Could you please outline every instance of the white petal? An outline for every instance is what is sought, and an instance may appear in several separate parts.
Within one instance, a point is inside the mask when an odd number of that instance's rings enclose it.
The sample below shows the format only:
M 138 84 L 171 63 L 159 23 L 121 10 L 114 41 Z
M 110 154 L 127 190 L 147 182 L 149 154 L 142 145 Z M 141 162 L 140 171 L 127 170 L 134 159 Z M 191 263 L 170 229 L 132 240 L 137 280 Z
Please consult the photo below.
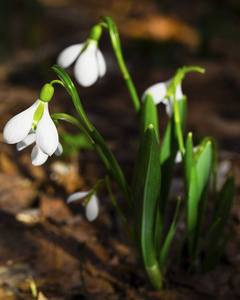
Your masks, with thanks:
M 56 156 L 60 156 L 62 153 L 63 152 L 63 148 L 61 144 L 59 142 L 56 150 L 54 153 Z
M 178 151 L 175 158 L 175 163 L 178 163 L 182 162 L 182 156 L 180 151 Z M 193 152 L 196 152 L 199 146 L 195 146 L 194 148 L 193 146 Z
M 48 103 L 46 103 L 45 106 L 43 115 L 37 126 L 36 135 L 36 143 L 41 150 L 46 154 L 50 156 L 55 152 L 58 146 L 59 141 L 58 134 L 56 127 L 51 118 L 49 114 L 48 107 Z
M 59 55 L 57 59 L 57 63 L 60 67 L 65 68 L 69 67 L 77 58 L 80 54 L 85 44 L 86 43 L 80 43 L 82 44 L 78 44 L 70 46 L 63 50 Z
M 152 97 L 155 104 L 158 104 L 162 102 L 166 95 L 168 86 L 170 83 L 172 79 L 169 80 L 165 82 L 158 83 L 153 85 L 146 90 L 145 91 L 142 96 L 142 101 L 144 101 L 147 94 L 150 93 Z
M 92 221 L 93 221 L 97 218 L 99 211 L 99 201 L 98 197 L 94 194 L 91 198 L 86 207 L 86 212 L 85 210 L 87 220 L 91 222 Z
M 4 128 L 3 133 L 3 137 L 5 142 L 9 144 L 12 144 L 17 143 L 23 140 L 28 134 L 31 129 L 33 118 L 35 111 L 37 108 L 40 101 L 41 100 L 37 100 L 34 104 L 27 109 L 22 112 L 18 114 L 8 121 Z
M 42 152 L 38 146 L 36 144 L 33 148 L 32 153 L 31 151 L 31 156 L 32 164 L 35 166 L 39 166 L 43 164 L 47 161 L 48 157 L 48 155 Z
M 170 100 L 164 99 L 163 102 L 166 106 L 166 114 L 170 117 L 172 116 L 173 112 L 173 95 L 171 95 L 170 98 Z M 181 83 L 177 86 L 176 91 L 176 100 L 178 101 L 182 99 L 183 97 L 183 95 L 181 87 Z
M 176 91 L 176 100 L 178 101 L 182 99 L 183 97 L 182 88 L 181 87 L 181 83 L 177 86 Z
M 79 200 L 87 196 L 88 196 L 91 191 L 91 190 L 89 191 L 81 192 L 77 192 L 72 194 L 67 198 L 66 202 L 69 203 L 73 202 L 77 200 Z
M 171 94 L 170 99 L 171 100 L 167 100 L 166 103 L 164 103 L 166 107 L 165 106 L 166 114 L 169 116 L 167 117 L 171 117 L 173 113 L 173 98 Z
M 90 43 L 85 51 L 80 55 L 75 64 L 74 69 L 74 73 L 75 77 L 79 84 L 85 87 L 91 86 L 91 85 L 95 83 L 98 78 L 99 73 L 98 66 L 97 55 L 96 57 L 97 46 L 96 42 L 90 42 Z
M 105 75 L 106 71 L 106 63 L 103 55 L 102 54 L 102 53 L 98 48 L 96 54 L 97 55 L 98 69 L 99 77 L 103 77 Z
M 175 158 L 175 163 L 179 163 L 182 162 L 182 156 L 180 151 L 178 151 Z
M 30 145 L 35 142 L 36 138 L 36 134 L 34 133 L 30 133 L 32 134 L 28 134 L 26 138 L 25 138 L 16 145 L 17 149 L 17 151 L 20 151 L 24 149 Z

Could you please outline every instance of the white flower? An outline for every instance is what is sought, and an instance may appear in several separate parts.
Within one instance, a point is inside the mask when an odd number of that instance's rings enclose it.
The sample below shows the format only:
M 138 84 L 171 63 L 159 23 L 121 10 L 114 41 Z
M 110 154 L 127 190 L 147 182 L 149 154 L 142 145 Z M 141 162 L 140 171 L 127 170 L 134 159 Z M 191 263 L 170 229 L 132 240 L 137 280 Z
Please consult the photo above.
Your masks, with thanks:
M 86 210 L 85 212 L 87 220 L 91 222 L 92 221 L 93 221 L 97 218 L 99 211 L 99 200 L 96 194 L 92 194 L 91 198 L 87 204 L 86 206 Z M 79 200 L 88 196 L 92 191 L 92 190 L 88 191 L 82 192 L 77 192 L 72 194 L 67 198 L 67 202 L 68 204 L 77 200 Z
M 13 144 L 22 142 L 22 146 L 25 142 L 28 145 L 36 141 L 36 147 L 32 153 L 34 159 L 41 157 L 40 156 L 40 151 L 45 155 L 50 156 L 57 150 L 59 143 L 58 133 L 56 127 L 51 118 L 49 114 L 48 107 L 48 103 L 42 101 L 38 99 L 32 106 L 10 119 L 5 126 L 3 132 L 3 137 L 5 142 L 9 144 Z M 34 136 L 28 134 L 32 132 L 37 132 Z M 40 160 L 43 161 L 43 159 Z
M 152 97 L 155 104 L 158 104 L 162 102 L 162 103 L 166 105 L 166 112 L 169 117 L 171 117 L 173 112 L 173 95 L 171 95 L 169 100 L 165 98 L 167 93 L 167 89 L 169 85 L 172 81 L 172 79 L 169 80 L 164 82 L 157 83 L 153 85 L 146 90 L 145 91 L 142 96 L 142 101 L 144 101 L 147 95 L 147 94 L 151 94 Z M 176 100 L 178 101 L 182 99 L 183 97 L 182 89 L 181 88 L 181 82 L 176 88 Z
M 175 158 L 175 163 L 181 163 L 182 161 L 182 155 L 180 151 L 178 151 Z M 199 146 L 195 146 L 194 148 L 193 146 L 193 152 L 195 153 L 197 150 Z
M 84 43 L 78 44 L 70 46 L 63 50 L 60 54 L 57 59 L 57 63 L 60 67 L 65 68 L 69 67 L 71 65 L 75 62 L 74 69 L 74 73 L 75 77 L 79 84 L 85 87 L 90 86 L 96 82 L 99 77 L 103 77 L 106 72 L 106 65 L 105 60 L 100 50 L 99 50 L 97 41 L 89 39 Z
M 32 150 L 31 156 L 32 164 L 35 166 L 39 166 L 45 163 L 49 156 L 42 151 L 41 150 L 39 147 L 40 146 L 35 145 Z M 33 132 L 33 133 L 28 134 L 26 138 L 25 138 L 21 141 L 17 143 L 17 150 L 20 151 L 21 151 L 27 147 L 35 142 L 36 142 L 36 133 Z M 63 149 L 61 144 L 59 142 L 57 148 L 54 153 L 54 154 L 58 156 L 60 156 L 62 153 Z

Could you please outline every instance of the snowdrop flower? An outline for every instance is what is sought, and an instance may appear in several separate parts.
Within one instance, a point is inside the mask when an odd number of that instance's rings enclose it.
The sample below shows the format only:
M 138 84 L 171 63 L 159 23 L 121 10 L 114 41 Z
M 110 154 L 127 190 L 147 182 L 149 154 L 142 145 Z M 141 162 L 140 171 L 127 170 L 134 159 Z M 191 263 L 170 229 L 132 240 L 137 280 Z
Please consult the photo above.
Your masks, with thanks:
M 87 220 L 91 222 L 92 221 L 93 221 L 97 218 L 99 211 L 99 200 L 95 193 L 93 193 L 91 197 L 86 206 L 86 210 L 85 212 Z M 72 194 L 67 198 L 67 202 L 68 204 L 77 200 L 79 200 L 88 196 L 92 193 L 92 190 L 88 191 L 82 192 L 77 192 Z
M 175 163 L 181 163 L 182 161 L 182 156 L 180 151 L 178 151 L 175 158 Z M 199 146 L 195 146 L 194 148 L 193 146 L 193 152 L 195 153 L 197 150 Z
M 56 127 L 51 118 L 48 109 L 48 103 L 51 99 L 53 95 L 54 90 L 51 84 L 45 84 L 40 93 L 39 98 L 34 104 L 27 109 L 22 112 L 18 114 L 8 121 L 4 128 L 3 133 L 3 137 L 5 142 L 9 144 L 18 144 L 19 149 L 24 148 L 23 145 L 26 144 L 26 147 L 36 141 L 36 147 L 33 149 L 32 156 L 33 163 L 39 164 L 39 163 L 44 161 L 43 157 L 50 156 L 56 151 L 59 146 L 59 142 L 58 133 Z M 34 132 L 34 134 L 28 134 Z
M 47 160 L 49 156 L 43 152 L 37 144 L 33 147 L 31 154 L 31 156 L 32 164 L 35 166 L 39 166 L 45 163 Z M 17 143 L 17 151 L 21 151 L 35 142 L 36 142 L 36 133 L 32 131 L 31 133 L 26 136 L 23 140 Z M 60 156 L 62 154 L 63 150 L 62 146 L 59 142 L 57 148 L 54 153 L 56 156 Z
M 171 117 L 173 112 L 173 95 L 170 96 L 170 100 L 166 98 L 167 92 L 168 87 L 172 81 L 172 79 L 169 80 L 164 82 L 157 83 L 153 85 L 146 90 L 145 91 L 142 96 L 142 101 L 144 101 L 147 95 L 147 94 L 151 94 L 152 97 L 155 104 L 158 104 L 162 102 L 166 107 L 166 112 L 169 117 Z M 183 98 L 182 88 L 181 87 L 181 83 L 179 83 L 176 88 L 176 94 L 175 94 L 177 102 Z
M 93 85 L 97 80 L 100 76 L 100 78 L 104 76 L 106 72 L 106 65 L 105 60 L 101 52 L 98 47 L 98 41 L 101 35 L 102 31 L 101 27 L 99 25 L 95 25 L 89 35 L 89 39 L 83 43 L 70 46 L 63 50 L 59 55 L 57 59 L 57 64 L 64 69 L 70 66 L 75 62 L 74 69 L 74 75 L 78 83 L 83 86 L 86 87 Z

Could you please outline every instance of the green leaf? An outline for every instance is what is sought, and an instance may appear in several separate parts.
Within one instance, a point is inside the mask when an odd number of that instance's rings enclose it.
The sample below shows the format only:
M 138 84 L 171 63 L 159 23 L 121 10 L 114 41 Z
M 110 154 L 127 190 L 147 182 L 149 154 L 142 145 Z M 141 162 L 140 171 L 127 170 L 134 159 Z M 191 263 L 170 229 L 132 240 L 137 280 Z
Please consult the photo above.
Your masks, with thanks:
M 143 262 L 145 266 L 145 270 L 157 265 L 154 237 L 154 227 L 156 216 L 156 211 L 158 207 L 160 193 L 161 177 L 161 172 L 159 156 L 159 150 L 154 128 L 150 125 L 143 136 L 137 157 L 133 175 L 132 190 L 133 195 L 132 200 L 132 208 L 134 223 L 141 251 Z
M 213 222 L 214 223 L 218 220 L 220 220 L 217 225 L 214 229 L 209 239 L 209 243 L 208 247 L 209 249 L 206 258 L 206 262 L 205 264 L 207 269 L 213 267 L 217 262 L 221 255 L 223 250 L 220 245 L 222 240 L 224 240 L 224 233 L 230 213 L 232 205 L 234 193 L 234 178 L 232 174 L 230 174 L 227 179 L 223 186 L 218 194 L 217 201 L 215 205 L 214 211 Z M 222 245 L 225 245 L 224 241 Z
M 171 119 L 170 119 L 162 142 L 160 159 L 161 161 L 161 171 L 163 175 L 161 181 L 161 212 L 164 214 L 166 203 L 168 197 L 170 186 L 172 180 L 173 172 L 175 164 L 175 160 L 178 149 L 178 142 L 175 125 L 174 119 L 173 115 Z M 178 107 L 181 123 L 182 131 L 184 131 L 186 121 L 187 105 L 187 101 L 185 97 L 181 100 L 177 101 Z
M 158 142 L 159 140 L 159 135 L 158 122 L 158 118 L 156 106 L 151 95 L 152 94 L 147 94 L 147 95 L 144 100 L 141 111 L 141 129 L 142 135 L 143 135 L 150 124 L 152 124 L 155 130 L 156 135 Z
M 185 150 L 184 159 L 184 168 L 185 182 L 185 186 L 186 194 L 187 194 L 189 189 L 190 179 L 192 169 L 194 162 L 193 142 L 192 139 L 192 133 L 189 133 L 187 137 Z
M 189 235 L 188 240 L 188 247 L 190 258 L 191 259 L 193 258 L 194 248 L 195 238 L 195 234 L 197 225 L 198 215 L 198 206 L 200 198 L 200 195 L 198 183 L 198 178 L 196 165 L 194 165 L 191 170 L 191 174 L 189 188 L 188 192 L 187 207 L 187 227 Z
M 141 254 L 146 273 L 151 284 L 157 289 L 162 289 L 162 275 L 158 265 L 156 254 L 154 228 L 157 216 L 156 212 L 159 208 L 159 202 L 161 179 L 161 173 L 158 144 L 153 126 L 154 125 L 150 125 L 143 136 L 137 157 L 133 175 L 132 191 L 133 195 L 132 200 L 132 208 L 134 224 Z
M 181 200 L 179 197 L 177 204 L 174 217 L 172 221 L 171 225 L 169 229 L 163 245 L 161 249 L 159 259 L 159 263 L 161 271 L 163 271 L 167 256 L 168 252 L 170 246 L 176 230 L 178 222 L 181 218 L 180 217 L 177 221 L 177 217 L 180 205 Z
M 187 217 L 189 237 L 189 250 L 190 258 L 193 260 L 197 250 L 198 252 L 198 246 L 199 238 L 203 222 L 206 205 L 210 180 L 212 167 L 212 146 L 211 142 L 207 142 L 204 148 L 202 146 L 200 149 L 195 155 L 197 158 L 196 164 L 192 167 L 190 179 L 188 196 L 187 203 Z

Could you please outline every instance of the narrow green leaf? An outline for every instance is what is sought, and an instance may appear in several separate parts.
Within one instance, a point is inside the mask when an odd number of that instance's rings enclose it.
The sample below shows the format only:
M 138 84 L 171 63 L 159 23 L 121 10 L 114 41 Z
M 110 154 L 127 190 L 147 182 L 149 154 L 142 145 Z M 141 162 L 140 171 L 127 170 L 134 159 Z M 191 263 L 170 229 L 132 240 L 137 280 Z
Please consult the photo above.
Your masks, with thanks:
M 187 137 L 185 150 L 184 161 L 184 169 L 185 181 L 185 185 L 186 195 L 187 193 L 189 188 L 191 172 L 194 162 L 193 142 L 192 139 L 192 133 L 189 133 Z
M 191 172 L 189 188 L 187 204 L 187 215 L 189 238 L 189 253 L 192 260 L 197 250 L 200 233 L 204 217 L 209 186 L 212 167 L 212 147 L 211 142 L 207 142 L 205 147 L 200 149 L 195 155 L 197 158 L 196 164 L 192 168 Z
M 150 268 L 156 265 L 157 263 L 154 239 L 155 212 L 158 207 L 158 203 L 160 194 L 161 173 L 158 144 L 153 126 L 150 124 L 144 135 L 138 153 L 133 175 L 132 190 L 133 195 L 132 202 L 134 224 L 139 241 L 142 257 L 145 267 Z
M 199 236 L 201 230 L 204 219 L 207 200 L 209 189 L 211 176 L 212 168 L 212 142 L 208 141 L 199 158 L 197 164 L 197 166 L 199 189 L 201 197 L 199 203 L 198 213 L 199 217 L 198 222 L 198 234 Z
M 141 129 L 142 135 L 143 135 L 150 124 L 152 124 L 155 130 L 156 135 L 158 142 L 159 140 L 159 135 L 158 122 L 158 118 L 156 106 L 151 95 L 152 94 L 147 94 L 147 95 L 144 100 L 141 111 Z
M 161 271 L 163 271 L 166 260 L 166 259 L 168 252 L 170 246 L 174 235 L 177 227 L 178 222 L 177 221 L 177 217 L 180 205 L 181 200 L 179 197 L 175 211 L 175 214 L 170 227 L 169 229 L 163 245 L 160 252 L 159 260 L 159 264 Z
M 191 174 L 189 188 L 188 192 L 187 207 L 187 227 L 189 235 L 188 240 L 188 247 L 190 258 L 191 260 L 193 257 L 194 249 L 195 237 L 195 233 L 197 225 L 198 215 L 198 205 L 200 196 L 198 182 L 198 176 L 196 166 L 194 165 L 191 170 Z
M 207 269 L 213 267 L 217 262 L 217 257 L 220 259 L 224 247 L 220 246 L 221 242 L 224 238 L 224 234 L 227 223 L 230 213 L 233 200 L 234 192 L 234 178 L 232 174 L 230 174 L 227 179 L 223 186 L 218 195 L 214 213 L 213 222 L 214 223 L 219 219 L 220 221 L 214 229 L 209 239 L 209 244 L 208 246 L 209 250 L 207 254 L 206 259 L 205 265 Z M 225 245 L 224 241 L 222 244 Z

